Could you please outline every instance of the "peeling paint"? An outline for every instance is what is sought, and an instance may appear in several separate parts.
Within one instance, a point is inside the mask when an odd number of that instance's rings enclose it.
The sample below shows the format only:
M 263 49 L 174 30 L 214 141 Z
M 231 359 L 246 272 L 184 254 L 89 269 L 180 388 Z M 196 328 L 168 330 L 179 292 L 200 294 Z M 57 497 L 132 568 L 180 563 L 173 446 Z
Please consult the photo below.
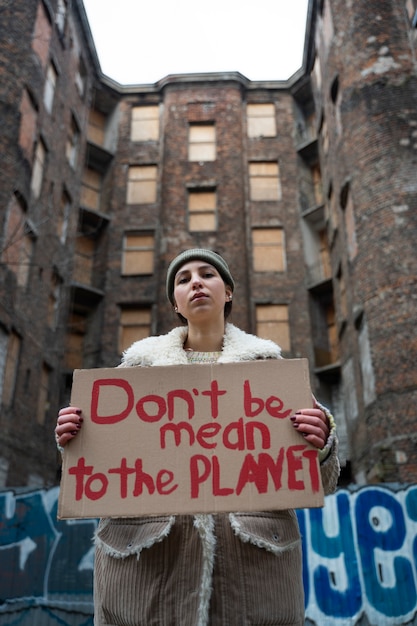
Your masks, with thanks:
M 395 62 L 393 56 L 383 56 L 378 58 L 376 62 L 364 70 L 362 70 L 361 75 L 365 77 L 371 74 L 381 75 L 390 71 L 394 69 L 398 69 L 402 66 Z

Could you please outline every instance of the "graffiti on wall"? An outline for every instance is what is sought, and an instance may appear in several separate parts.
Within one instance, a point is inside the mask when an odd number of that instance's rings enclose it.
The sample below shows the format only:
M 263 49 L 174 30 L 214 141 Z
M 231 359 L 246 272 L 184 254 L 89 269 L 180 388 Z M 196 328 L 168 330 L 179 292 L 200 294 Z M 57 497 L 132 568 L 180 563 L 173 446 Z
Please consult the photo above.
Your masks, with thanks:
M 370 486 L 354 490 L 339 489 L 336 494 L 327 497 L 324 509 L 300 510 L 298 515 L 304 546 L 304 579 L 307 622 L 323 626 L 352 626 L 365 615 L 371 625 L 390 626 L 403 624 L 415 617 L 417 610 L 417 486 L 404 487 Z M 9 622 L 2 621 L 2 616 L 17 610 L 48 609 L 50 615 L 62 611 L 51 624 L 88 624 L 92 611 L 92 587 L 93 551 L 91 539 L 96 525 L 96 520 L 56 520 L 58 488 L 16 494 L 11 491 L 0 492 L 0 624 Z M 76 613 L 82 617 L 77 621 L 73 618 Z
M 93 555 L 92 538 L 96 524 L 94 520 L 58 521 L 57 513 L 58 487 L 48 490 L 41 490 L 18 494 L 11 492 L 0 492 L 0 624 L 13 623 L 6 621 L 5 615 L 26 612 L 35 607 L 46 612 L 42 623 L 71 624 L 87 624 L 86 617 L 92 614 L 92 589 Z M 70 616 L 73 611 L 80 614 L 81 618 L 77 621 Z

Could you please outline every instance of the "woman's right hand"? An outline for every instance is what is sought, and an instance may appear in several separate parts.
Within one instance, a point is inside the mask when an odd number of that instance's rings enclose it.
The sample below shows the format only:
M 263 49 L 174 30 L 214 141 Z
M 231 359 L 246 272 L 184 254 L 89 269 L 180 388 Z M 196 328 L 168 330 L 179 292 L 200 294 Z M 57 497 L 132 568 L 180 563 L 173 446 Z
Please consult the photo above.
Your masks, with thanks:
M 55 434 L 56 440 L 59 446 L 63 447 L 76 436 L 81 428 L 83 422 L 82 411 L 78 407 L 66 407 L 60 410 L 58 414 L 57 425 L 55 429 Z

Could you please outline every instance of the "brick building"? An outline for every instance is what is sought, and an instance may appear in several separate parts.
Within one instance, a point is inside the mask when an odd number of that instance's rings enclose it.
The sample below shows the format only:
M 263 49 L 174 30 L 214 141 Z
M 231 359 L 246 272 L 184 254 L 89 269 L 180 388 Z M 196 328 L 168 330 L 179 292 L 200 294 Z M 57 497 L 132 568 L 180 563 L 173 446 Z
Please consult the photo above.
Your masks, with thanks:
M 303 68 L 287 81 L 254 83 L 238 73 L 170 75 L 152 85 L 122 86 L 102 75 L 81 0 L 39 0 L 31 3 L 15 0 L 1 4 L 0 78 L 2 133 L 0 180 L 0 389 L 1 397 L 0 486 L 55 484 L 60 461 L 54 451 L 53 432 L 58 408 L 68 402 L 73 368 L 116 366 L 122 350 L 136 338 L 168 331 L 177 321 L 165 298 L 164 277 L 169 260 L 185 247 L 211 247 L 227 258 L 237 284 L 232 321 L 244 329 L 277 340 L 287 357 L 309 357 L 313 390 L 333 411 L 338 422 L 345 481 L 414 481 L 417 477 L 416 437 L 416 370 L 415 287 L 417 271 L 413 246 L 416 231 L 413 169 L 417 131 L 414 50 L 415 9 L 411 1 L 360 2 L 348 10 L 341 0 L 310 1 Z

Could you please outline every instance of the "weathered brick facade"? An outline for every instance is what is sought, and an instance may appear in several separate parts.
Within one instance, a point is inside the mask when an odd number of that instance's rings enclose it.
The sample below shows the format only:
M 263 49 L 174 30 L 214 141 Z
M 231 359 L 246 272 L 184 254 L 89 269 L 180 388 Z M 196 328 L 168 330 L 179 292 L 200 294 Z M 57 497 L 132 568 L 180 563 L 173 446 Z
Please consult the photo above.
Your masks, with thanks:
M 227 258 L 237 284 L 231 321 L 249 332 L 257 332 L 260 306 L 273 305 L 289 314 L 287 357 L 309 357 L 313 390 L 333 411 L 338 422 L 346 481 L 413 481 L 417 478 L 416 393 L 416 263 L 413 248 L 416 232 L 414 167 L 417 142 L 416 85 L 412 20 L 415 10 L 411 2 L 360 2 L 351 7 L 341 0 L 310 1 L 303 69 L 287 81 L 255 83 L 236 73 L 168 76 L 154 85 L 123 87 L 101 75 L 81 0 L 68 4 L 59 0 L 1 3 L 0 81 L 2 122 L 0 184 L 0 355 L 1 403 L 0 481 L 2 485 L 54 484 L 59 467 L 52 436 L 58 408 L 68 401 L 72 368 L 115 366 L 120 360 L 121 341 L 135 315 L 143 315 L 146 333 L 164 333 L 178 322 L 166 300 L 164 280 L 168 261 L 181 250 L 193 246 L 211 247 Z M 254 233 L 283 232 L 283 265 L 275 271 L 256 268 Z M 215 197 L 214 227 L 190 228 L 190 197 L 198 191 Z M 129 236 L 152 240 L 152 271 L 126 271 Z M 251 168 L 271 166 L 278 168 L 279 193 L 259 197 L 252 190 Z M 214 131 L 216 158 L 189 158 L 190 128 Z M 156 134 L 141 140 L 131 134 L 134 114 L 156 111 Z M 248 131 L 252 105 L 272 106 L 271 132 Z M 135 184 L 150 175 L 144 202 Z

